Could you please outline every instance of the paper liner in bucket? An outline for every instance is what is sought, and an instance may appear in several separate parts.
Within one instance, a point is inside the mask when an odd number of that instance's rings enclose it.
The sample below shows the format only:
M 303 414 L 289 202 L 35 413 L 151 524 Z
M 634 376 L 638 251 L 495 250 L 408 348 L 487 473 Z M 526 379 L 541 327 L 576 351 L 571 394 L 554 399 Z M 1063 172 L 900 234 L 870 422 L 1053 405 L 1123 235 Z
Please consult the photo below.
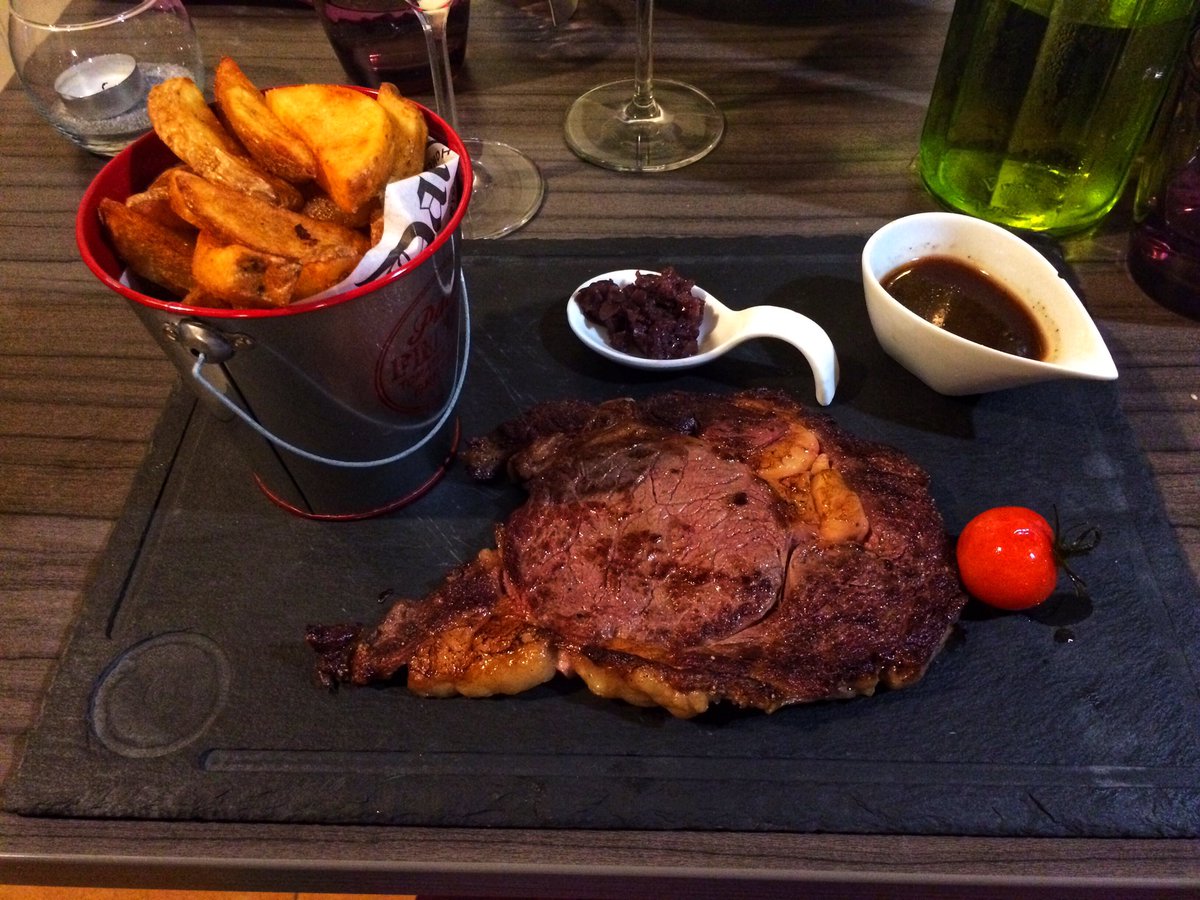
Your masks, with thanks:
M 469 307 L 461 267 L 459 225 L 467 205 L 472 174 L 469 159 L 459 137 L 438 117 L 426 109 L 430 135 L 458 155 L 458 170 L 439 200 L 447 205 L 440 230 L 429 229 L 420 252 L 391 254 L 387 273 L 360 285 L 275 310 L 231 310 L 199 308 L 155 298 L 122 282 L 122 266 L 102 232 L 98 214 L 99 201 L 107 197 L 123 201 L 177 161 L 153 133 L 141 138 L 107 164 L 86 191 L 76 220 L 77 238 L 85 263 L 102 282 L 126 299 L 202 403 L 219 421 L 227 423 L 264 492 L 279 505 L 305 516 L 331 519 L 364 517 L 395 509 L 420 496 L 438 481 L 456 450 L 458 431 L 454 408 L 465 376 L 469 349 Z M 438 202 L 438 186 L 422 191 Z

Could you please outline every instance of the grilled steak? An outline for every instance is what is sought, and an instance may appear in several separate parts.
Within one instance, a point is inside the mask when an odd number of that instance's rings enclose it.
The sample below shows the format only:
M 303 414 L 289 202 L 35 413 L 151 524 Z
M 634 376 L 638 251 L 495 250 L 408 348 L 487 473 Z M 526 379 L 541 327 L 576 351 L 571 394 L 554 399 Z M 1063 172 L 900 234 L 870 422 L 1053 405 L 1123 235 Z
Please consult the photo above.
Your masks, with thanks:
M 770 712 L 786 704 L 872 693 L 880 683 L 896 688 L 920 678 L 966 601 L 949 561 L 945 528 L 929 494 L 926 474 L 895 449 L 856 438 L 777 392 L 755 391 L 723 396 L 671 393 L 640 401 L 620 399 L 598 405 L 572 401 L 544 403 L 469 446 L 464 458 L 474 477 L 487 478 L 506 473 L 528 490 L 528 500 L 496 529 L 497 544 L 455 571 L 426 599 L 396 602 L 379 625 L 313 627 L 307 637 L 321 655 L 317 670 L 325 681 L 360 684 L 391 679 L 404 668 L 410 690 L 427 696 L 513 694 L 562 674 L 580 676 L 592 692 L 642 705 L 661 705 L 677 716 L 693 716 L 720 699 Z

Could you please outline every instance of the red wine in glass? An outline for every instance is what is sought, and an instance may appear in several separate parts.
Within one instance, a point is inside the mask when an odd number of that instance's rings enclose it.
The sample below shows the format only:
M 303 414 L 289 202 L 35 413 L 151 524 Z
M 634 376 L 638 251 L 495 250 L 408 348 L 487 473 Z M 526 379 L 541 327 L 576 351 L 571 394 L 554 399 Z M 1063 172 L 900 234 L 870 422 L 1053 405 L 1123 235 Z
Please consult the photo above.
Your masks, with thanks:
M 405 94 L 430 92 L 432 88 L 430 64 L 424 32 L 417 12 L 403 2 L 396 0 L 316 0 L 315 6 L 329 41 L 347 75 L 358 85 L 377 88 L 384 81 L 394 84 Z M 465 57 L 470 10 L 469 0 L 460 0 L 449 8 L 446 24 L 447 55 L 453 72 L 457 72 Z

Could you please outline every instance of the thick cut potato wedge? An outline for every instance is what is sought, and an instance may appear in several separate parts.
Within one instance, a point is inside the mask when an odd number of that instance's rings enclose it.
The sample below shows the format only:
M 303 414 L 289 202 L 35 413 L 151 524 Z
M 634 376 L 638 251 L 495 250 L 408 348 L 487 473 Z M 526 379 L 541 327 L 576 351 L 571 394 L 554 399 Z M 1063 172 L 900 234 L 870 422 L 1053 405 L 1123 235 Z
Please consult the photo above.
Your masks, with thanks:
M 190 78 L 175 78 L 152 87 L 147 104 L 156 135 L 178 158 L 149 185 L 119 203 L 108 199 L 100 204 L 100 222 L 128 270 L 193 305 L 216 308 L 277 307 L 323 293 L 349 278 L 369 248 L 381 240 L 385 184 L 423 171 L 428 132 L 423 109 L 386 83 L 377 96 L 342 85 L 322 84 L 259 90 L 232 58 L 221 59 L 214 80 L 215 104 L 206 103 L 202 90 Z
M 382 204 L 372 211 L 369 224 L 369 242 L 372 247 L 378 245 L 383 238 L 386 222 L 384 214 L 384 209 Z
M 226 244 L 207 231 L 201 231 L 196 241 L 192 264 L 195 285 L 199 290 L 228 302 L 232 307 L 262 307 L 269 308 L 285 306 L 292 301 L 301 269 L 299 262 L 256 250 L 237 244 Z
M 353 214 L 346 213 L 331 200 L 327 194 L 315 193 L 306 199 L 300 212 L 315 219 L 336 223 L 355 229 L 368 227 L 377 210 L 381 210 L 383 205 L 382 196 L 370 202 Z
M 228 134 L 206 102 L 200 90 L 191 79 L 182 77 L 167 80 L 151 88 L 148 98 L 148 113 L 155 131 L 168 148 L 195 172 L 210 180 L 227 186 L 232 189 L 274 204 L 294 209 L 301 205 L 302 199 L 298 189 L 282 179 L 269 175 L 243 153 L 237 142 Z
M 394 159 L 391 180 L 406 178 L 421 172 L 425 169 L 425 153 L 428 134 L 428 127 L 423 113 L 418 105 L 402 95 L 393 84 L 385 82 L 378 88 L 378 101 L 391 118 L 397 135 L 396 155 Z
M 231 58 L 223 57 L 215 70 L 214 93 L 217 104 L 229 127 L 258 164 L 268 172 L 293 183 L 300 183 L 312 180 L 317 174 L 316 158 L 308 146 L 279 120 L 266 104 L 261 93 Z
M 240 244 L 258 251 L 306 263 L 331 260 L 360 259 L 368 248 L 367 239 L 363 234 L 335 223 L 323 222 L 246 195 L 186 172 L 176 171 L 170 179 L 172 207 L 176 213 L 202 231 L 208 231 L 225 243 Z
M 200 307 L 224 309 L 231 309 L 235 308 L 231 303 L 224 299 L 210 294 L 202 289 L 197 287 L 184 296 L 182 303 L 192 306 Z
M 317 158 L 317 181 L 340 209 L 353 215 L 382 191 L 390 177 L 396 155 L 397 137 L 391 117 L 373 97 L 346 86 L 325 84 L 282 86 L 265 93 L 266 104 L 289 129 L 301 136 Z
M 169 189 L 167 183 L 155 183 L 142 192 L 130 195 L 125 204 L 128 208 L 152 220 L 165 227 L 195 236 L 195 228 L 177 215 L 171 207 Z
M 181 297 L 194 288 L 192 266 L 195 238 L 163 225 L 130 209 L 123 204 L 110 198 L 105 198 L 98 204 L 101 221 L 114 245 L 118 255 L 133 272 Z
M 333 287 L 351 274 L 361 257 L 347 257 L 349 258 L 320 260 L 303 263 L 294 291 L 294 300 L 301 300 Z

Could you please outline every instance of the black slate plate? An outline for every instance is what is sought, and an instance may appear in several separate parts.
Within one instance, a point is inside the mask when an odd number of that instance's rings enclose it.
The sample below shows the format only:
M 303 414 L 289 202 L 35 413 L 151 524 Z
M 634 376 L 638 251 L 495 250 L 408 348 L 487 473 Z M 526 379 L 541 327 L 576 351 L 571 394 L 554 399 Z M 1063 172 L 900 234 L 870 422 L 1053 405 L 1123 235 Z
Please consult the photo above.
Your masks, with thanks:
M 173 396 L 19 768 L 5 791 L 6 808 L 31 815 L 473 826 L 725 829 L 1007 835 L 1200 836 L 1200 632 L 1196 586 L 1182 561 L 1110 383 L 1059 382 L 969 399 L 940 398 L 886 358 L 869 331 L 857 272 L 862 240 L 738 240 L 727 241 L 519 242 L 471 246 L 466 264 L 476 337 L 461 413 L 465 434 L 478 434 L 540 399 L 559 396 L 602 398 L 674 388 L 784 387 L 811 403 L 812 379 L 801 356 L 783 344 L 756 342 L 692 375 L 665 378 L 616 367 L 585 350 L 567 329 L 563 305 L 570 290 L 590 275 L 617 268 L 674 264 L 733 307 L 767 302 L 797 308 L 825 325 L 840 353 L 843 377 L 831 414 L 849 429 L 900 446 L 931 472 L 937 499 L 953 532 L 984 506 L 1016 502 L 1101 526 L 1105 540 L 1080 566 L 1092 588 L 1092 603 L 1079 605 L 1067 591 L 1033 614 L 992 615 L 970 607 L 956 636 L 919 685 L 873 698 L 790 708 L 770 716 L 719 708 L 691 721 L 601 700 L 562 678 L 513 699 L 421 701 L 397 686 L 328 692 L 313 685 L 305 625 L 382 616 L 387 593 L 418 594 L 491 540 L 492 522 L 521 500 L 516 488 L 472 485 L 456 467 L 432 493 L 401 514 L 359 523 L 317 523 L 290 517 L 267 502 L 212 420 L 184 394 Z

